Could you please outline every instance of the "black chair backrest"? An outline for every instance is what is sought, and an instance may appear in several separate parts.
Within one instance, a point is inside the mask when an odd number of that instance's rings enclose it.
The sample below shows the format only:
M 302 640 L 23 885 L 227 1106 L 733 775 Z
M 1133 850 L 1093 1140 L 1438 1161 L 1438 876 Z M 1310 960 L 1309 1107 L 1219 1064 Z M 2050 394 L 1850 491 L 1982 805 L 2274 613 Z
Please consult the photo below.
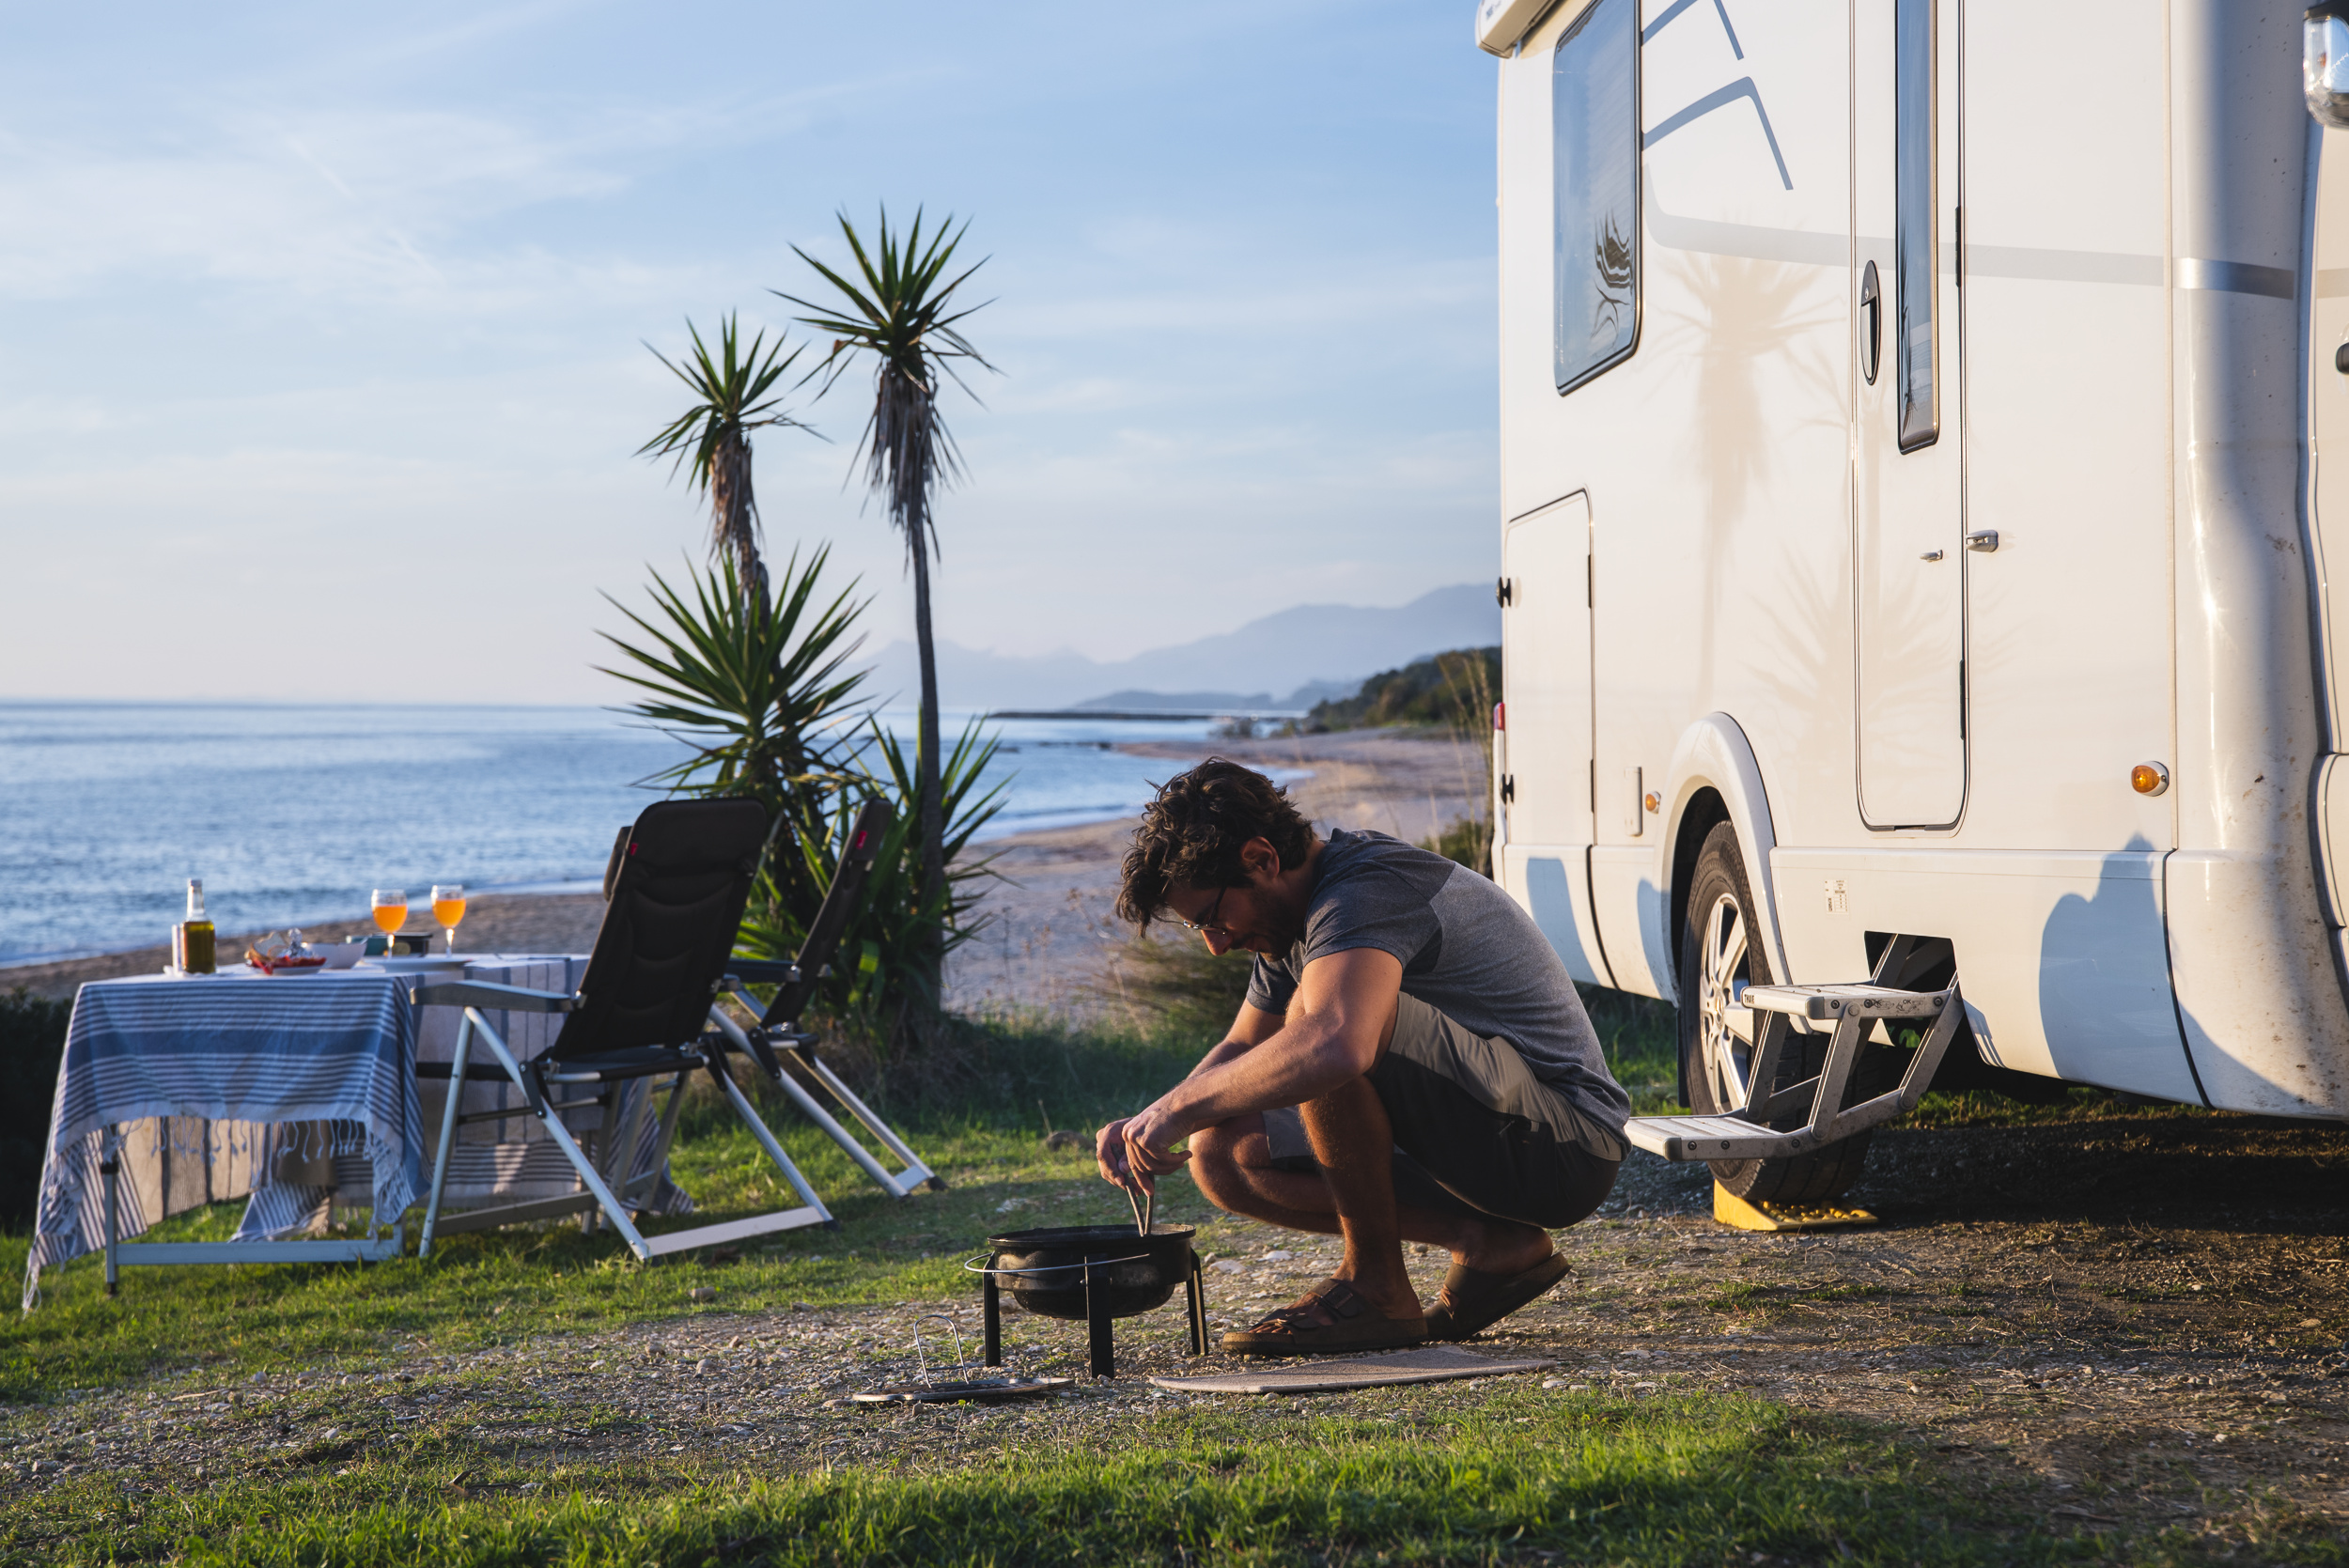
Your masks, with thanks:
M 614 853 L 616 870 L 607 876 L 609 900 L 581 988 L 584 1004 L 568 1017 L 547 1056 L 563 1061 L 636 1047 L 683 1044 L 700 1036 L 734 946 L 768 831 L 768 816 L 758 801 L 739 799 L 668 800 L 646 807 Z
M 885 800 L 869 797 L 857 813 L 825 897 L 809 926 L 807 935 L 795 960 L 801 978 L 781 986 L 761 1018 L 762 1027 L 772 1028 L 795 1024 L 832 960 L 857 905 L 881 843 L 893 822 L 894 813 Z

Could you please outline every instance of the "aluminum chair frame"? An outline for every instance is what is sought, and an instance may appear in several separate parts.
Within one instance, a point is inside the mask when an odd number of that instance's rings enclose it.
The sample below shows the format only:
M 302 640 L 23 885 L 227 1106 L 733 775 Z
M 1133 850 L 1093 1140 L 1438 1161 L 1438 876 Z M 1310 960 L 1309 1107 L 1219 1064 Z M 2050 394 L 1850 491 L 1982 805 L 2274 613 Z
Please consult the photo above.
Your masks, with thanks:
M 746 1029 L 713 1001 L 709 1019 L 726 1042 L 751 1058 L 794 1104 L 890 1196 L 902 1199 L 923 1187 L 943 1191 L 948 1184 L 818 1056 L 816 1036 L 798 1029 L 799 1017 L 826 974 L 894 814 L 886 801 L 872 798 L 863 804 L 850 829 L 830 888 L 810 924 L 797 959 L 787 961 L 738 958 L 729 964 L 723 989 L 747 999 L 746 984 L 775 984 L 777 990 L 754 1027 Z M 893 1172 L 784 1066 L 784 1052 L 904 1169 Z
M 451 1063 L 426 1070 L 450 1082 L 418 1256 L 427 1257 L 439 1234 L 580 1212 L 590 1232 L 599 1219 L 610 1223 L 638 1260 L 835 1220 L 775 1139 L 727 1070 L 725 1037 L 708 1029 L 704 1016 L 721 992 L 741 916 L 770 825 L 756 801 L 731 799 L 661 802 L 649 807 L 615 841 L 606 877 L 607 908 L 578 993 L 566 994 L 477 981 L 421 985 L 413 995 L 418 1005 L 458 1006 L 463 1013 Z M 802 1202 L 799 1207 L 646 1237 L 636 1222 L 664 1168 L 688 1078 L 705 1069 Z M 440 1218 L 459 1126 L 515 1115 L 514 1108 L 465 1114 L 460 1106 L 465 1082 L 509 1080 L 580 1180 L 577 1193 Z M 565 1016 L 552 1046 L 525 1063 L 487 1016 L 492 1011 Z M 630 1172 L 653 1091 L 639 1097 L 620 1128 L 621 1084 L 665 1076 L 671 1079 L 653 1157 L 645 1171 Z M 594 1160 L 563 1118 L 566 1112 L 599 1104 L 605 1112 Z M 557 1099 L 563 1090 L 592 1086 L 600 1091 L 587 1098 Z M 493 1061 L 474 1061 L 476 1040 Z
M 646 1170 L 630 1178 L 617 1168 L 633 1155 L 650 1094 L 639 1101 L 622 1134 L 611 1137 L 613 1117 L 608 1109 L 602 1148 L 620 1183 L 591 1160 L 560 1115 L 597 1100 L 554 1102 L 546 1095 L 549 1086 L 618 1082 L 593 1070 L 564 1071 L 562 1063 L 521 1063 L 483 1010 L 570 1013 L 583 1005 L 583 998 L 474 981 L 419 988 L 419 1003 L 464 1007 L 451 1066 L 451 1083 L 417 1256 L 428 1257 L 434 1236 L 590 1209 L 603 1216 L 639 1261 L 815 1224 L 837 1227 L 837 1221 L 726 1071 L 723 1048 L 709 1042 L 675 1049 L 677 1061 L 641 1078 L 675 1068 L 659 1140 Z M 685 1082 L 695 1069 L 708 1069 L 762 1149 L 804 1202 L 800 1207 L 646 1237 L 631 1220 L 641 1207 L 627 1201 L 658 1181 L 676 1128 Z M 501 1074 L 522 1091 L 532 1113 L 573 1168 L 586 1190 L 580 1194 L 471 1211 L 443 1222 L 440 1216 L 456 1128 L 465 1121 L 511 1116 L 514 1110 L 459 1114 L 460 1085 L 470 1075 L 472 1041 L 485 1042 Z

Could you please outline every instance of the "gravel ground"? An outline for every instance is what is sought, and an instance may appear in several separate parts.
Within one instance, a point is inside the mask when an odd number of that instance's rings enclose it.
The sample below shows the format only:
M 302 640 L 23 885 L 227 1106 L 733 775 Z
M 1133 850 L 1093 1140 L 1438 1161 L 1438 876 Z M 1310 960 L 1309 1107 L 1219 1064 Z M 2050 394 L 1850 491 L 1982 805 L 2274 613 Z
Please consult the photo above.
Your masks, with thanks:
M 1318 1417 L 1423 1419 L 1492 1398 L 1735 1390 L 1878 1423 L 1966 1484 L 2021 1493 L 2052 1531 L 2131 1531 L 2181 1523 L 2218 1545 L 2254 1543 L 2284 1518 L 2325 1530 L 2349 1524 L 2349 1281 L 2341 1238 L 2349 1203 L 2341 1132 L 2222 1117 L 2144 1117 L 2053 1126 L 1902 1131 L 1882 1135 L 1863 1200 L 1882 1218 L 1875 1228 L 1759 1236 L 1713 1223 L 1703 1176 L 1637 1156 L 1602 1215 L 1559 1236 L 1575 1267 L 1565 1283 L 1478 1343 L 1556 1358 L 1555 1374 L 1298 1398 L 1171 1395 L 1148 1387 L 1146 1374 L 1203 1369 L 1185 1356 L 1180 1301 L 1118 1327 L 1119 1377 L 1096 1384 L 1082 1375 L 1083 1327 L 1006 1312 L 1005 1344 L 1016 1371 L 1077 1376 L 1073 1391 L 1032 1405 L 873 1410 L 840 1405 L 844 1393 L 916 1375 L 912 1333 L 925 1313 L 948 1312 L 976 1356 L 976 1299 L 754 1312 L 680 1298 L 678 1318 L 611 1334 L 550 1337 L 460 1358 L 398 1356 L 244 1383 L 170 1380 L 0 1413 L 0 1501 L 96 1467 L 134 1489 L 181 1489 L 230 1475 L 332 1473 L 378 1458 L 451 1492 L 527 1486 L 526 1472 L 569 1486 L 745 1468 L 785 1474 L 847 1463 L 949 1468 L 1034 1440 L 1110 1441 L 1138 1414 L 1221 1400 L 1278 1432 Z M 1227 1221 L 1216 1227 L 1208 1286 L 1213 1319 L 1234 1327 L 1299 1294 L 1334 1260 L 1330 1243 Z M 944 1324 L 925 1323 L 932 1364 L 954 1359 Z M 1432 1296 L 1444 1260 L 1417 1253 L 1413 1269 Z M 1950 1192 L 1955 1171 L 1990 1173 Z

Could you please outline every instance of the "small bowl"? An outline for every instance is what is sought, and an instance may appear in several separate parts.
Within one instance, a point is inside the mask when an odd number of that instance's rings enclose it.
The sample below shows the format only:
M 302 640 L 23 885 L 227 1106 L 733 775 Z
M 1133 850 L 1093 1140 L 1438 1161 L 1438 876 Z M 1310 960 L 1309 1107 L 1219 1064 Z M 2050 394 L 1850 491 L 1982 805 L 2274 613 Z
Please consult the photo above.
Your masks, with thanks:
M 337 970 L 350 969 L 358 962 L 365 951 L 364 942 L 353 942 L 312 944 L 309 948 L 310 955 L 322 958 L 324 970 Z

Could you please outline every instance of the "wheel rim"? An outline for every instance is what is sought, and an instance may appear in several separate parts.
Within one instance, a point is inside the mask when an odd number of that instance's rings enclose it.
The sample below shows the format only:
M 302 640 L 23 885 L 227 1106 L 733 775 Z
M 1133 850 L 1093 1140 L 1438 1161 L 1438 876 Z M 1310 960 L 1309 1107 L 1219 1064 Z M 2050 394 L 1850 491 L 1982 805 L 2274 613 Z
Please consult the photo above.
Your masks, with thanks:
M 1743 990 L 1750 976 L 1748 933 L 1742 911 L 1735 896 L 1725 893 L 1717 898 L 1704 917 L 1697 970 L 1700 1056 L 1717 1111 L 1734 1111 L 1747 1103 L 1752 1053 L 1752 1014 L 1743 1003 Z

